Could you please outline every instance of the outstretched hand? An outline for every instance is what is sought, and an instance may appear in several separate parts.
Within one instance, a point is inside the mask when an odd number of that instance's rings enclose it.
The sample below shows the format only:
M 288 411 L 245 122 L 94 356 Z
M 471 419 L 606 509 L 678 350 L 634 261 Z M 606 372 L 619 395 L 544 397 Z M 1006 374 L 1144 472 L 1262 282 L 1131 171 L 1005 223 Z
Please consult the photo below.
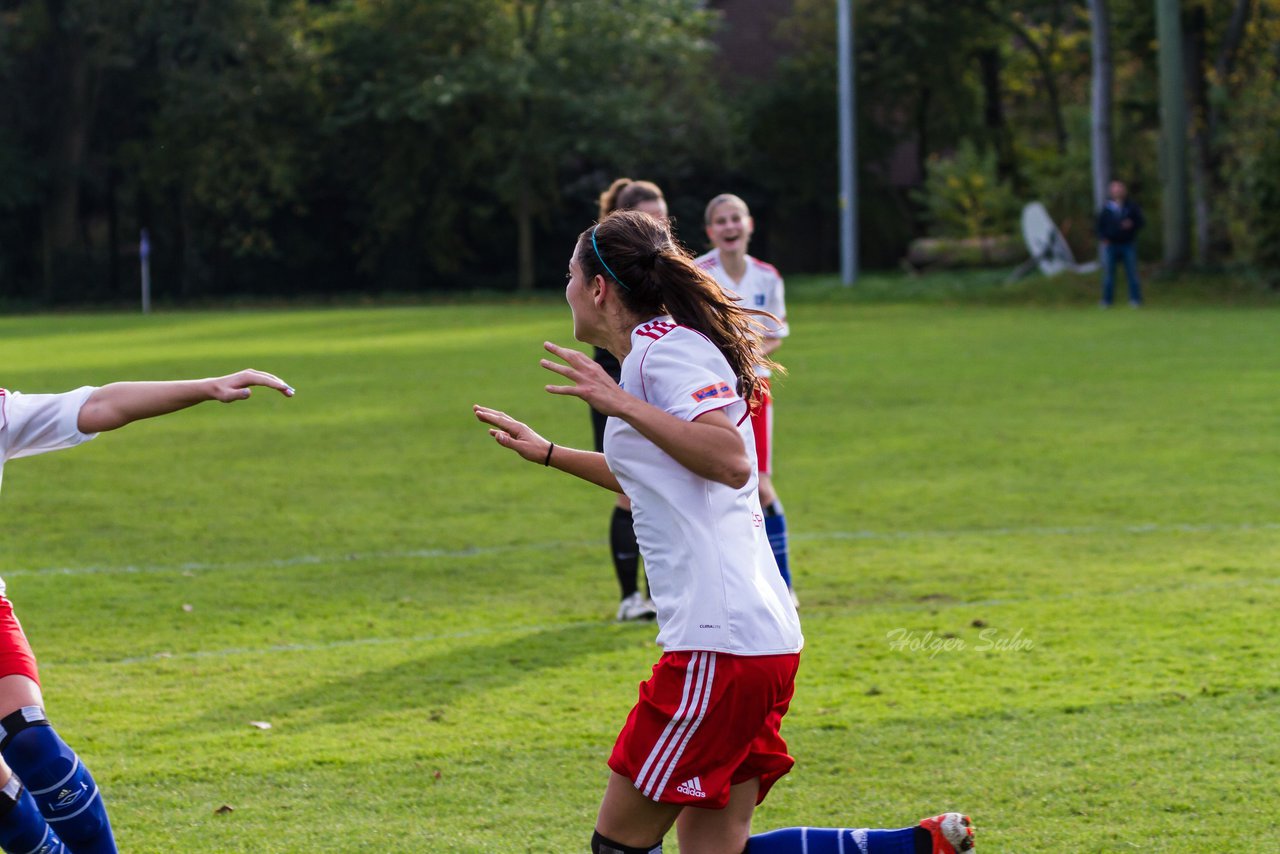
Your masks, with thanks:
M 226 403 L 249 398 L 251 394 L 251 387 L 261 386 L 275 389 L 287 397 L 292 397 L 295 393 L 293 388 L 279 378 L 271 374 L 251 369 L 246 369 L 230 375 L 209 380 L 211 398 Z
M 542 367 L 570 380 L 574 385 L 546 385 L 548 393 L 579 397 L 605 416 L 619 416 L 626 404 L 635 399 L 623 390 L 604 369 L 589 356 L 575 349 L 562 347 L 551 342 L 545 342 L 544 346 L 547 351 L 563 360 L 564 364 L 545 358 L 539 361 Z
M 475 404 L 472 409 L 479 421 L 490 425 L 489 434 L 501 445 L 514 451 L 527 461 L 543 463 L 552 444 L 523 423 L 512 418 L 503 412 Z

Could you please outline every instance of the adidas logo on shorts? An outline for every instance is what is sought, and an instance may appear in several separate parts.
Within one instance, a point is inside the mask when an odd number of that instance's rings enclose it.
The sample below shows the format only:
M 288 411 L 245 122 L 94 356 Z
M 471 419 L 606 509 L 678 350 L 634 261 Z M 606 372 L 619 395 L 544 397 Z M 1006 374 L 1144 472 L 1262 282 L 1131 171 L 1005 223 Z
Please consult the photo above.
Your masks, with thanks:
M 702 789 L 699 777 L 695 777 L 677 786 L 677 792 L 692 797 L 703 798 L 707 797 L 706 792 Z

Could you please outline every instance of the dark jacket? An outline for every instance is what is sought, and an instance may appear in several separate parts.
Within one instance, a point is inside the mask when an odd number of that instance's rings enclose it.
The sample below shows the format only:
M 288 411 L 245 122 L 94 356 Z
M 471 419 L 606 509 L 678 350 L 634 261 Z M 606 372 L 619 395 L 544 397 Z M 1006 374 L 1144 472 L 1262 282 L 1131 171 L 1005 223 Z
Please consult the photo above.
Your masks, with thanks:
M 1108 204 L 1104 205 L 1098 216 L 1096 231 L 1098 238 L 1115 243 L 1131 243 L 1135 238 L 1137 231 L 1144 226 L 1145 220 L 1139 206 L 1134 202 L 1126 200 L 1117 211 Z M 1131 220 L 1131 227 L 1125 228 L 1122 224 L 1125 219 Z

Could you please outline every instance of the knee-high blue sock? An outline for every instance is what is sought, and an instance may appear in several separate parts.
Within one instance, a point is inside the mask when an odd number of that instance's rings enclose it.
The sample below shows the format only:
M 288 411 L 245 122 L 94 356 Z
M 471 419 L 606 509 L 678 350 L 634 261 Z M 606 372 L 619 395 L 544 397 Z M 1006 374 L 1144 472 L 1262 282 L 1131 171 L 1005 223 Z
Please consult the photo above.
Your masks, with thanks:
M 7 784 L 0 789 L 0 849 L 10 854 L 67 854 L 67 850 L 40 812 L 32 797 L 16 776 L 11 776 Z
M 4 735 L 0 748 L 0 754 L 26 786 L 39 809 L 72 854 L 116 854 L 117 850 L 104 803 L 95 781 L 73 750 L 65 744 L 48 722 L 40 706 L 28 706 L 0 720 Z
M 751 836 L 745 854 L 918 854 L 919 827 L 890 830 L 797 827 L 777 830 Z M 929 845 L 927 830 L 924 836 L 925 845 Z
M 780 501 L 775 499 L 768 507 L 764 508 L 765 528 L 768 539 L 780 572 L 788 588 L 792 587 L 792 580 L 789 568 L 788 541 L 785 517 L 783 507 Z

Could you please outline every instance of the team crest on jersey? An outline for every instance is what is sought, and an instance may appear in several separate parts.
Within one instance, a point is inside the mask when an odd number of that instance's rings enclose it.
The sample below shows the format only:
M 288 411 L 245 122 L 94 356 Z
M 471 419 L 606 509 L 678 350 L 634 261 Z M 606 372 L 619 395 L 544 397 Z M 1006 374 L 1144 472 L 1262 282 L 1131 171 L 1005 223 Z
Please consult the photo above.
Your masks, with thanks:
M 730 398 L 734 397 L 734 392 L 726 382 L 719 382 L 694 391 L 691 396 L 697 402 L 701 402 L 708 399 L 717 398 Z
M 657 340 L 669 332 L 676 328 L 676 325 L 668 321 L 656 320 L 642 326 L 636 330 L 636 334 L 642 335 Z
M 759 307 L 763 307 L 766 303 L 766 295 L 762 294 L 755 294 L 753 298 L 754 300 L 754 304 Z

